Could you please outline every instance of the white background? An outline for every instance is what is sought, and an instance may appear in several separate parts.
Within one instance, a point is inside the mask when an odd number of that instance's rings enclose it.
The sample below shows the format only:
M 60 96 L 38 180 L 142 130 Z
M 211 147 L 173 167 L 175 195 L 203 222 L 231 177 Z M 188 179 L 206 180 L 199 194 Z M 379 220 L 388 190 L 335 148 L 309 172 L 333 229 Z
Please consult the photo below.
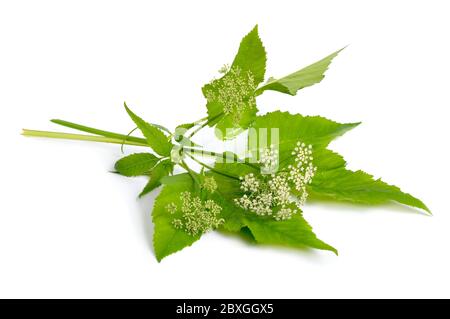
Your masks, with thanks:
M 450 52 L 448 33 L 450 29 L 448 1 L 91 1 L 1 1 L 0 5 L 0 84 L 1 140 L 0 251 L 0 297 L 151 297 L 156 298 L 235 297 L 377 297 L 449 297 L 450 235 L 448 147 Z M 331 145 L 345 156 L 352 169 L 363 169 L 421 198 L 433 211 L 434 217 L 397 205 L 369 208 L 341 204 L 309 204 L 304 211 L 319 237 L 339 249 L 338 257 L 329 252 L 293 250 L 252 246 L 232 237 L 211 233 L 192 246 L 157 263 L 151 246 L 153 229 L 150 214 L 155 193 L 137 201 L 137 195 L 146 182 L 143 178 L 129 179 L 109 173 L 121 153 L 117 145 L 26 138 L 19 135 L 22 128 L 69 131 L 47 122 L 54 117 L 125 133 L 134 127 L 121 107 L 124 100 L 139 114 L 148 120 L 170 126 L 204 117 L 205 109 L 200 87 L 214 76 L 222 64 L 231 62 L 240 40 L 257 22 L 268 54 L 267 76 L 280 76 L 304 66 L 348 44 L 347 48 L 336 58 L 322 83 L 301 91 L 295 98 L 270 91 L 257 99 L 262 113 L 277 109 L 324 116 L 342 122 L 363 121 L 361 125 Z M 138 150 L 126 147 L 126 154 Z

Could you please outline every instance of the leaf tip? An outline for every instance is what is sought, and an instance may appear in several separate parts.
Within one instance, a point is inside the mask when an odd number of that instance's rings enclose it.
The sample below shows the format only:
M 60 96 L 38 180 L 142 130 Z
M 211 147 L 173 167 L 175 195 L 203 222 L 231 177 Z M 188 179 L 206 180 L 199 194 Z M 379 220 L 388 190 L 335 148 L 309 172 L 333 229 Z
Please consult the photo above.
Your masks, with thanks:
M 424 204 L 422 205 L 424 206 L 423 209 L 427 214 L 429 216 L 433 216 L 433 214 L 429 208 Z
M 363 123 L 361 122 L 354 122 L 352 123 L 348 123 L 348 125 L 352 128 L 354 128 L 360 125 L 361 124 Z
M 138 199 L 140 199 L 148 193 L 147 191 L 146 193 L 144 189 L 138 196 Z
M 337 51 L 337 53 L 339 53 L 348 47 L 350 44 L 348 44 L 346 45 Z

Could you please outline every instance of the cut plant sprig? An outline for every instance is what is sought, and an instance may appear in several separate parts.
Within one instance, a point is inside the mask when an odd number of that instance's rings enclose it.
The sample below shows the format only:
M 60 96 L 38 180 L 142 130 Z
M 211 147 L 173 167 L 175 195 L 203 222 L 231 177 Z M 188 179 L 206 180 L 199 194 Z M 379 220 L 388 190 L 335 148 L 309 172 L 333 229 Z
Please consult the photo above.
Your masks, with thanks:
M 163 126 L 145 121 L 124 104 L 125 111 L 144 137 L 132 136 L 134 130 L 127 134 L 122 134 L 98 129 L 62 120 L 51 120 L 56 124 L 83 132 L 91 135 L 29 130 L 22 130 L 24 136 L 43 137 L 118 144 L 145 147 L 144 151 L 124 156 L 115 163 L 116 172 L 125 176 L 147 176 L 148 182 L 138 196 L 142 196 L 163 185 L 162 190 L 155 200 L 152 216 L 155 225 L 153 242 L 157 261 L 192 244 L 206 232 L 216 229 L 240 235 L 244 233 L 256 243 L 299 248 L 308 247 L 338 253 L 335 248 L 319 239 L 303 216 L 304 205 L 308 198 L 332 200 L 369 205 L 377 205 L 394 202 L 430 212 L 429 208 L 419 199 L 362 171 L 348 170 L 346 162 L 342 156 L 328 149 L 328 145 L 335 139 L 356 127 L 360 123 L 340 123 L 318 116 L 305 116 L 276 111 L 259 116 L 256 97 L 269 90 L 294 96 L 301 90 L 322 81 L 331 62 L 342 50 L 335 51 L 319 61 L 278 79 L 270 77 L 265 81 L 266 53 L 256 26 L 241 41 L 235 57 L 230 65 L 221 69 L 220 76 L 203 86 L 202 91 L 206 101 L 207 116 L 192 122 L 178 125 L 173 132 Z M 242 159 L 234 153 L 209 151 L 192 141 L 193 137 L 205 127 L 215 128 L 216 137 L 222 140 L 230 139 L 249 129 L 256 133 L 257 144 L 248 143 L 245 155 Z M 201 166 L 199 173 L 188 165 L 188 159 Z M 184 169 L 183 173 L 174 174 L 175 164 Z M 202 158 L 214 159 L 214 164 L 205 163 Z M 273 141 L 272 130 L 277 132 Z

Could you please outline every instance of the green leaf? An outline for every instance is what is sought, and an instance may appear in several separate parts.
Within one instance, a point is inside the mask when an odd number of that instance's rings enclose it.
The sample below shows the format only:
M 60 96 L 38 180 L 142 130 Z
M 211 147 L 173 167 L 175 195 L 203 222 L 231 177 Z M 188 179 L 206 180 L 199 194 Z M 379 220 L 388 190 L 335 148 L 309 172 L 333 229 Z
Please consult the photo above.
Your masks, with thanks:
M 186 174 L 177 175 L 180 182 L 164 186 L 161 192 L 156 199 L 155 202 L 152 214 L 155 227 L 153 241 L 155 253 L 157 260 L 160 261 L 165 257 L 186 247 L 191 245 L 201 237 L 199 236 L 191 236 L 183 230 L 176 229 L 172 224 L 173 219 L 180 216 L 170 214 L 165 207 L 172 202 L 179 206 L 181 205 L 179 197 L 183 191 L 194 191 L 192 179 Z
M 173 170 L 173 163 L 169 160 L 163 160 L 155 166 L 152 170 L 150 174 L 150 180 L 139 195 L 139 197 L 142 197 L 161 185 L 161 179 L 164 177 L 169 175 Z
M 262 82 L 264 78 L 266 59 L 266 53 L 260 38 L 259 39 L 257 25 L 253 30 L 242 39 L 238 52 L 233 62 L 229 71 L 221 78 L 213 81 L 202 88 L 202 92 L 207 100 L 208 118 L 208 126 L 215 126 L 217 130 L 216 135 L 222 139 L 228 139 L 234 137 L 253 122 L 257 112 L 255 97 L 255 90 L 258 84 Z
M 258 33 L 258 26 L 256 25 L 242 40 L 238 51 L 232 64 L 231 68 L 235 67 L 239 67 L 242 71 L 250 71 L 253 75 L 256 84 L 261 83 L 264 79 L 265 70 L 266 66 L 266 54 L 265 49 L 261 40 Z
M 407 193 L 402 192 L 398 187 L 387 184 L 380 179 L 375 180 L 371 175 L 359 170 L 354 172 L 342 167 L 329 170 L 324 169 L 319 164 L 317 173 L 308 189 L 311 197 L 326 198 L 335 200 L 372 205 L 381 204 L 393 201 L 406 205 L 418 208 L 430 212 L 427 206 L 419 199 Z
M 167 136 L 158 128 L 146 122 L 135 114 L 127 107 L 126 103 L 123 104 L 127 112 L 138 128 L 141 130 L 149 145 L 154 151 L 160 155 L 165 156 L 170 156 L 170 152 L 173 145 L 169 141 Z
M 353 172 L 346 169 L 346 163 L 342 156 L 324 148 L 335 138 L 343 134 L 360 123 L 341 124 L 317 116 L 311 117 L 291 114 L 277 111 L 258 117 L 252 127 L 256 129 L 257 140 L 267 141 L 267 145 L 271 144 L 278 145 L 279 151 L 280 169 L 294 163 L 294 158 L 290 153 L 299 140 L 307 144 L 313 144 L 313 163 L 318 169 L 309 191 L 313 197 L 325 197 L 342 201 L 348 201 L 366 204 L 379 204 L 394 201 L 429 211 L 427 207 L 418 199 L 409 194 L 402 192 L 398 187 L 389 185 L 379 180 L 374 180 L 372 176 L 361 171 Z M 257 156 L 256 151 L 261 145 L 252 143 L 249 135 L 249 149 L 254 157 Z M 279 128 L 279 133 L 278 141 L 272 137 L 271 128 Z
M 183 185 L 190 186 L 192 183 L 192 179 L 186 174 L 175 174 L 177 175 L 167 176 L 161 178 L 161 183 L 165 185 Z
M 277 91 L 291 95 L 296 95 L 297 91 L 301 89 L 315 84 L 320 82 L 324 78 L 324 74 L 331 62 L 343 49 L 340 49 L 319 61 L 312 64 L 298 71 L 286 76 L 279 79 L 270 78 L 264 85 L 257 89 L 256 95 L 260 95 L 263 91 L 268 90 L 272 90 Z
M 288 220 L 282 221 L 277 221 L 272 219 L 262 218 L 257 216 L 247 215 L 245 223 L 258 243 L 273 245 L 279 245 L 287 247 L 300 248 L 309 247 L 324 250 L 328 250 L 337 254 L 337 250 L 319 239 L 316 236 L 313 232 L 311 226 L 306 221 L 300 213 L 298 213 Z
M 131 177 L 132 176 L 137 176 L 142 175 L 150 171 L 156 164 L 159 160 L 159 158 L 152 154 L 148 153 L 136 153 L 125 157 L 121 159 L 116 162 L 115 167 L 116 171 L 122 175 Z
M 343 124 L 335 122 L 319 116 L 303 116 L 299 114 L 293 115 L 287 112 L 275 111 L 262 116 L 258 116 L 252 126 L 252 130 L 249 135 L 249 151 L 253 152 L 252 156 L 256 156 L 255 151 L 262 146 L 268 146 L 272 144 L 279 147 L 280 161 L 283 161 L 289 158 L 298 141 L 313 145 L 315 149 L 326 147 L 332 140 L 359 125 L 361 123 L 349 123 Z M 275 129 L 274 133 L 271 129 Z

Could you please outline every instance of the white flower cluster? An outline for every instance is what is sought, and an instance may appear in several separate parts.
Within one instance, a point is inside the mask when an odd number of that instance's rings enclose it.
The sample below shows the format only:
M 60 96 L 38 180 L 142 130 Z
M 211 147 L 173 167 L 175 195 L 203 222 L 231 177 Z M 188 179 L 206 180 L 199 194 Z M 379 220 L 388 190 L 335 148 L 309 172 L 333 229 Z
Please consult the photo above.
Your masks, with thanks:
M 288 180 L 293 182 L 295 189 L 299 195 L 298 201 L 298 205 L 301 206 L 305 203 L 308 195 L 307 193 L 306 186 L 311 183 L 317 169 L 312 163 L 313 159 L 312 152 L 312 145 L 306 145 L 302 142 L 298 142 L 292 154 L 295 158 L 295 165 L 288 166 L 289 174 Z
M 250 71 L 244 72 L 238 67 L 233 67 L 219 80 L 215 80 L 211 82 L 211 86 L 205 93 L 206 98 L 210 101 L 214 101 L 223 105 L 224 113 L 227 115 L 232 114 L 234 122 L 239 122 L 242 114 L 248 105 L 255 105 L 254 91 L 256 88 L 253 75 Z M 222 67 L 221 71 L 224 72 L 228 69 Z
M 211 193 L 213 193 L 215 192 L 217 188 L 217 184 L 214 178 L 215 177 L 207 176 L 206 176 L 203 181 L 203 183 L 202 185 L 204 189 Z
M 260 216 L 271 216 L 277 220 L 287 220 L 299 211 L 288 207 L 294 201 L 299 209 L 305 202 L 308 196 L 306 187 L 313 179 L 316 169 L 312 163 L 312 146 L 299 142 L 291 154 L 295 157 L 295 165 L 290 165 L 287 171 L 280 172 L 269 176 L 264 176 L 260 179 L 251 173 L 240 178 L 241 182 L 240 189 L 244 192 L 243 196 L 234 200 L 237 205 Z M 273 151 L 273 146 L 260 159 L 261 169 L 265 169 L 268 165 L 272 165 L 274 160 L 273 156 L 278 154 Z M 296 202 L 291 195 L 291 189 L 295 189 Z
M 278 168 L 278 162 L 279 156 L 277 148 L 276 150 L 273 144 L 268 148 L 264 148 L 260 153 L 260 157 L 258 162 L 261 164 L 261 172 L 264 174 L 271 174 L 275 172 Z
M 178 229 L 182 229 L 192 236 L 199 235 L 216 228 L 225 222 L 223 218 L 219 218 L 222 208 L 212 200 L 202 201 L 199 196 L 194 196 L 189 192 L 184 192 L 180 194 L 182 218 L 175 218 L 172 222 L 173 226 Z M 173 202 L 166 206 L 169 213 L 173 214 L 171 209 L 177 206 Z
M 176 213 L 177 209 L 178 209 L 176 204 L 172 202 L 173 203 L 169 203 L 166 207 L 166 209 L 171 215 L 172 213 L 172 215 Z
M 240 177 L 241 182 L 242 181 L 241 185 L 241 189 L 245 192 L 257 192 L 257 191 L 259 188 L 260 184 L 259 180 L 255 177 L 253 173 L 251 173 L 244 176 L 245 177 Z
M 292 216 L 293 215 L 297 213 L 297 211 L 290 208 L 281 208 L 277 213 L 275 217 L 275 218 L 277 221 L 286 220 L 290 219 Z

